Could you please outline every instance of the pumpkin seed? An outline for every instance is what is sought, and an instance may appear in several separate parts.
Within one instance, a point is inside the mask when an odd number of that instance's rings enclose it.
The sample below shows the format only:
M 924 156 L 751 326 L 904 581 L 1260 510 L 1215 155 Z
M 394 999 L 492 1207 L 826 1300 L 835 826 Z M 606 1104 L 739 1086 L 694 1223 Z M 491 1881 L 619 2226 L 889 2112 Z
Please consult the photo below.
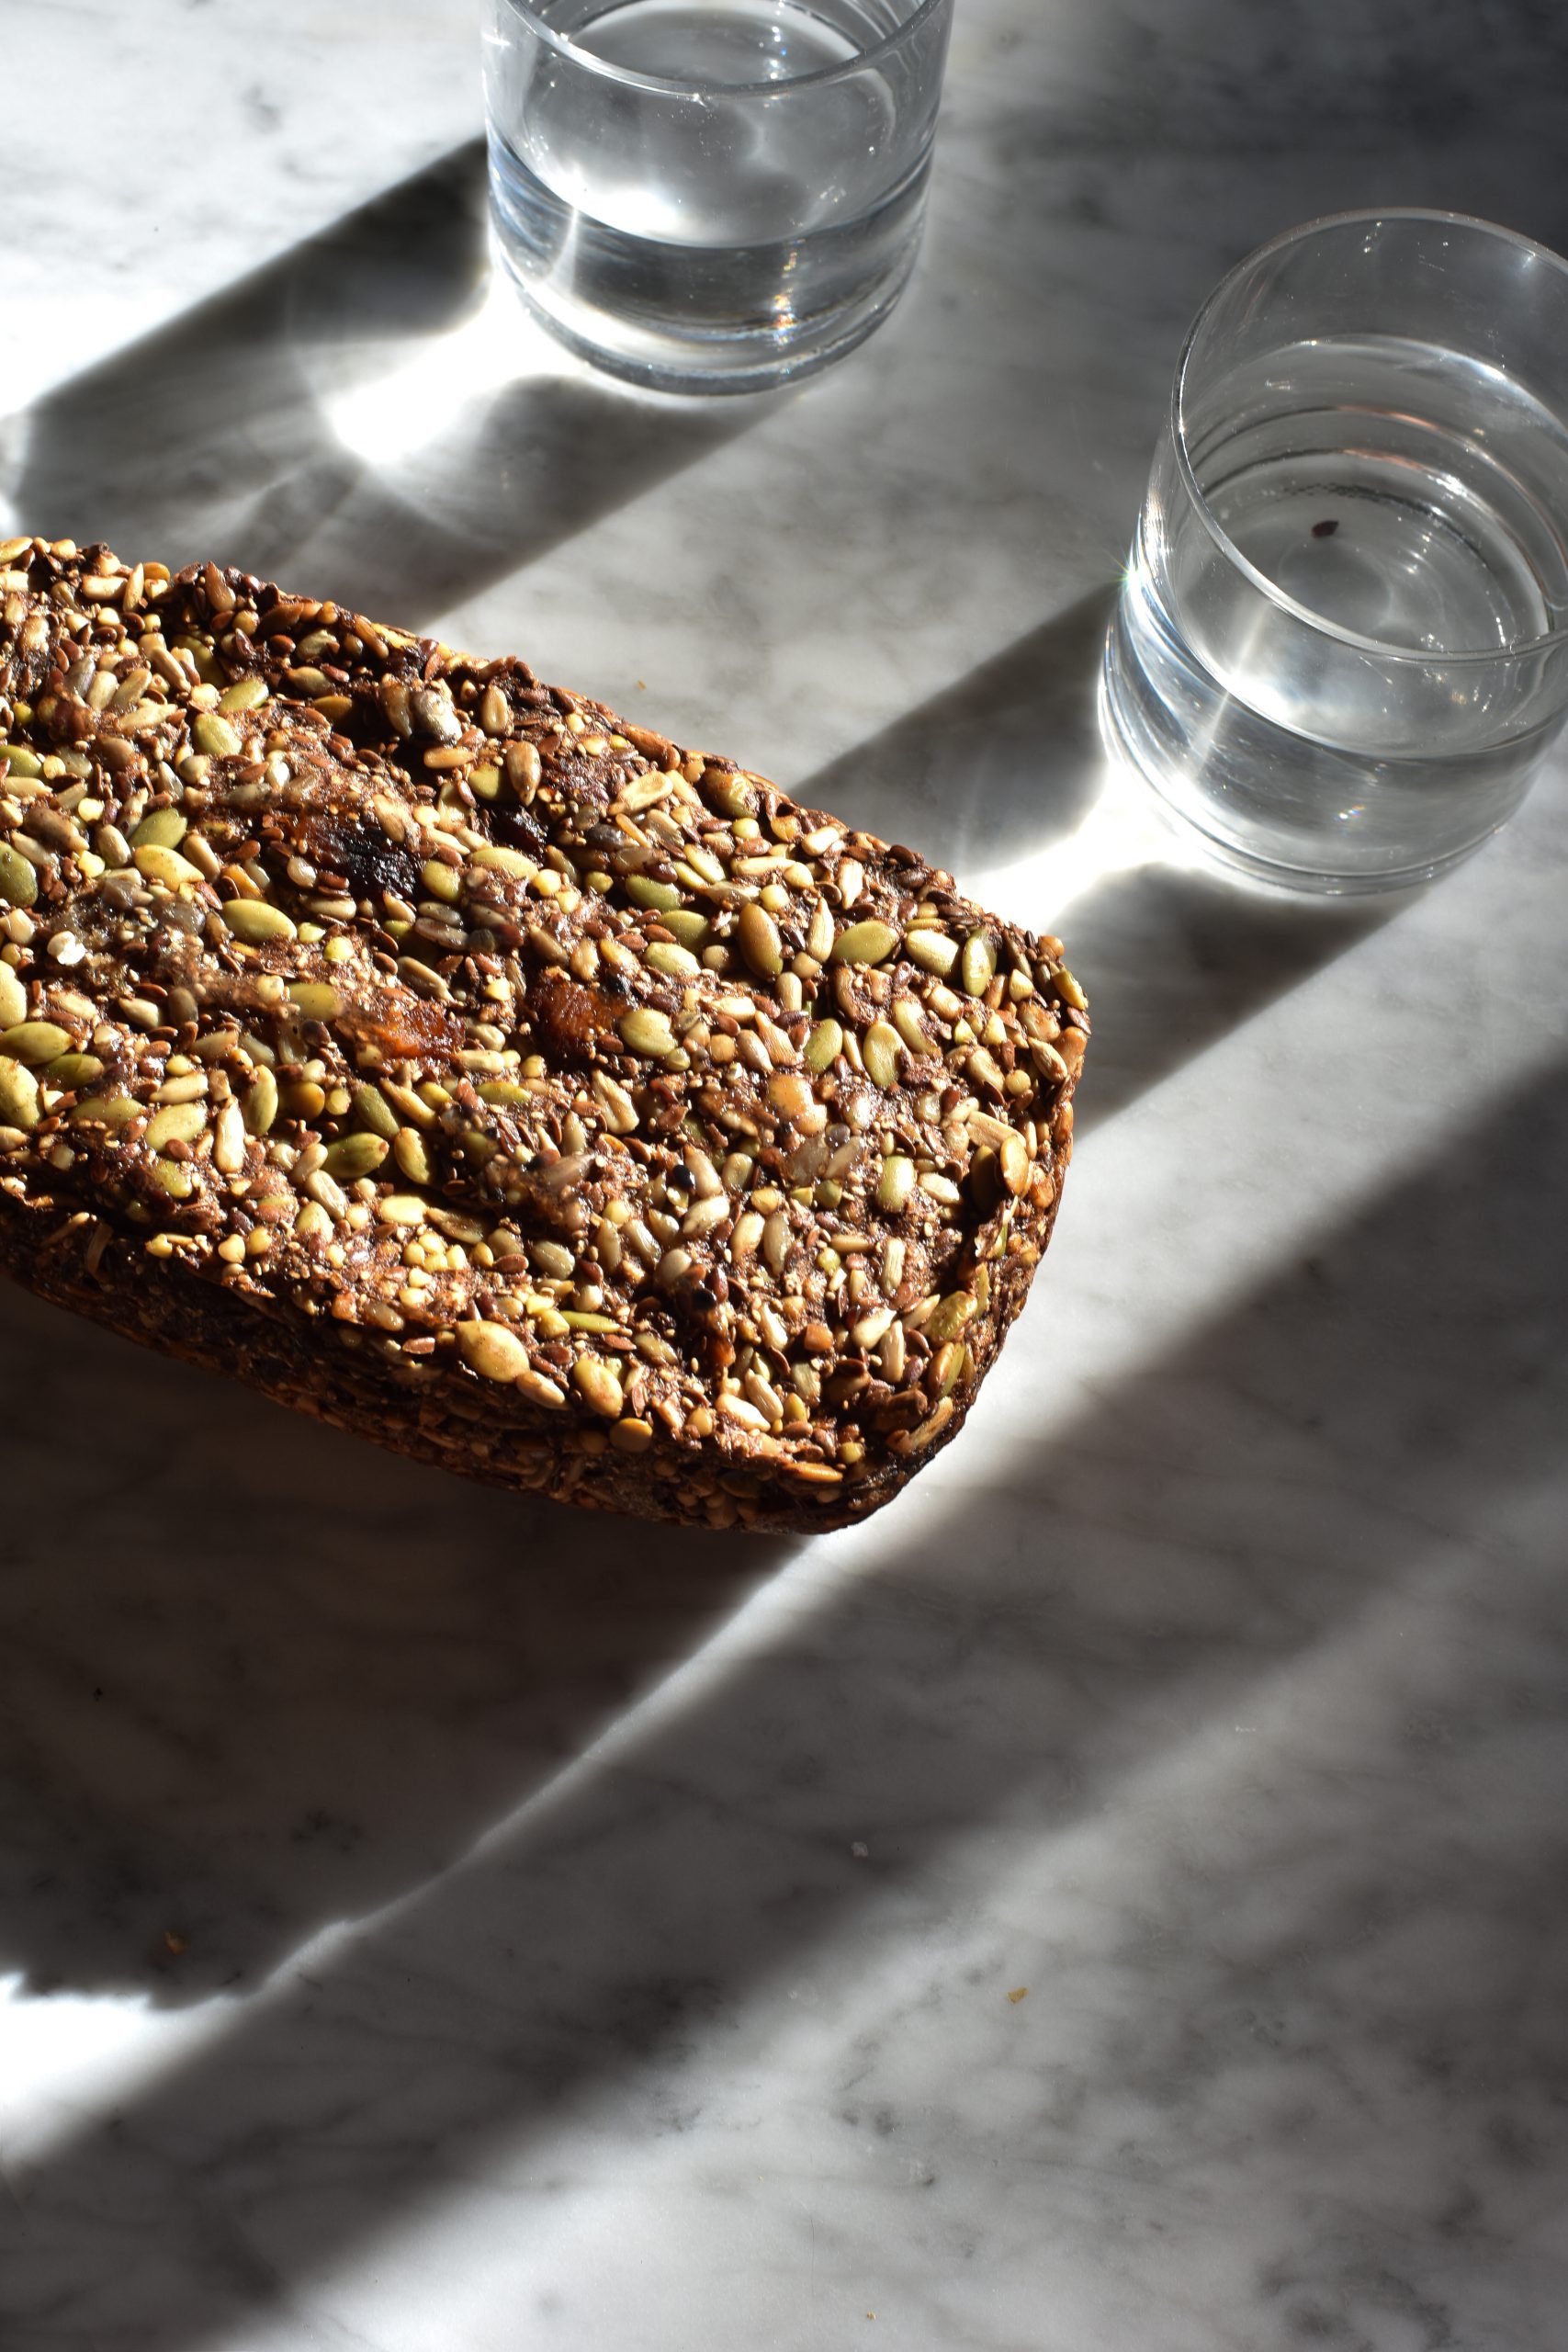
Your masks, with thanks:
M 243 1104 L 243 1120 L 248 1132 L 254 1136 L 264 1136 L 269 1132 L 276 1118 L 279 1103 L 277 1082 L 271 1069 L 264 1065 L 258 1068 Z
M 502 844 L 486 842 L 472 852 L 472 863 L 476 865 L 496 870 L 517 878 L 529 878 L 538 870 L 536 863 L 522 853 Z
M 852 925 L 838 934 L 831 945 L 831 960 L 842 964 L 874 966 L 886 961 L 899 944 L 899 934 L 892 926 L 879 919 L 870 918 Z
M 364 1126 L 390 1143 L 395 1140 L 400 1129 L 399 1120 L 378 1088 L 367 1082 L 359 1082 L 351 1090 L 351 1102 L 355 1113 Z
M 76 1091 L 101 1076 L 105 1068 L 101 1059 L 89 1054 L 62 1054 L 44 1067 L 43 1076 L 49 1084 L 62 1090 Z
M 585 1352 L 578 1357 L 572 1368 L 573 1384 L 593 1410 L 607 1419 L 618 1419 L 624 1408 L 624 1395 L 619 1378 L 607 1363 L 592 1353 Z
M 413 1127 L 402 1127 L 393 1140 L 393 1156 L 400 1170 L 410 1182 L 427 1186 L 432 1181 L 432 1168 L 423 1136 Z
M 651 1007 L 639 1007 L 623 1016 L 617 1024 L 618 1033 L 624 1044 L 634 1052 L 649 1058 L 664 1058 L 675 1051 L 677 1043 L 666 1014 Z
M 200 712 L 192 721 L 191 735 L 197 751 L 210 757 L 237 757 L 243 749 L 243 738 L 225 718 L 212 712 Z
M 208 1121 L 204 1103 L 193 1102 L 163 1105 L 154 1110 L 148 1122 L 145 1139 L 150 1148 L 158 1151 L 174 1140 L 189 1142 L 203 1132 Z
M 0 1055 L 0 1124 L 25 1130 L 37 1125 L 39 1116 L 39 1086 L 29 1069 L 13 1057 Z
M 457 1333 L 458 1351 L 464 1362 L 480 1377 L 499 1383 L 512 1383 L 530 1369 L 526 1347 L 517 1334 L 506 1326 L 489 1321 L 476 1320 L 459 1324 Z
M 665 911 L 678 910 L 682 902 L 679 887 L 638 874 L 633 874 L 627 878 L 626 887 L 628 894 L 637 904 L 649 910 Z
M 0 1051 L 31 1067 L 38 1067 L 66 1052 L 72 1042 L 69 1033 L 55 1023 L 45 1021 L 20 1023 L 0 1034 Z
M 120 1096 L 98 1096 L 79 1102 L 69 1114 L 73 1123 L 97 1124 L 111 1127 L 122 1126 L 141 1114 L 144 1106 L 130 1098 Z
M 376 1214 L 378 1221 L 390 1225 L 418 1227 L 425 1221 L 427 1204 L 420 1196 L 412 1194 L 391 1194 L 383 1196 L 377 1202 Z
M 752 814 L 756 806 L 754 794 L 743 775 L 710 765 L 705 769 L 702 781 L 710 801 L 725 815 L 734 819 Z
M 25 1022 L 27 1015 L 27 999 L 25 988 L 10 966 L 0 962 L 0 1027 L 8 1028 Z
M 878 1021 L 871 1023 L 862 1038 L 862 1055 L 866 1072 L 875 1085 L 885 1091 L 891 1089 L 897 1081 L 900 1041 L 897 1031 L 886 1023 Z
M 649 967 L 664 977 L 673 978 L 687 978 L 698 976 L 702 968 L 697 957 L 684 947 L 671 943 L 655 941 L 650 943 L 646 952 L 646 961 Z
M 976 1303 L 971 1294 L 957 1291 L 942 1298 L 924 1326 L 926 1339 L 938 1345 L 956 1337 L 976 1310 Z
M 373 1173 L 389 1154 L 389 1143 L 380 1136 L 363 1129 L 335 1139 L 328 1148 L 323 1166 L 327 1173 L 336 1182 L 348 1183 Z
M 243 712 L 258 707 L 269 699 L 269 690 L 263 679 L 253 677 L 237 681 L 220 694 L 218 708 L 222 712 Z
M 305 981 L 288 984 L 288 996 L 298 1011 L 307 1018 L 327 1023 L 336 1018 L 342 1010 L 342 1001 L 337 990 L 329 984 Z
M 912 1055 L 919 1057 L 931 1054 L 937 1049 L 924 1029 L 914 1003 L 909 998 L 898 998 L 891 1008 L 893 1023 Z
M 182 886 L 201 880 L 203 876 L 197 867 L 174 849 L 154 843 L 137 847 L 133 853 L 133 863 L 137 871 L 145 879 L 171 890 L 178 890 Z
M 27 909 L 36 903 L 38 892 L 38 876 L 30 862 L 8 843 L 0 843 L 0 903 Z
M 911 962 L 933 976 L 945 980 L 959 959 L 960 950 L 957 943 L 944 932 L 933 927 L 916 927 L 908 933 L 905 939 L 905 952 Z
M 508 780 L 520 798 L 531 798 L 541 780 L 542 765 L 539 752 L 536 745 L 530 741 L 510 743 L 504 756 L 504 764 Z
M 282 910 L 265 899 L 235 899 L 220 908 L 220 912 L 227 927 L 241 940 L 252 945 L 297 937 L 297 926 Z
M 843 1032 L 840 1022 L 829 1017 L 818 1023 L 808 1035 L 804 1050 L 804 1060 L 813 1071 L 821 1072 L 827 1069 L 843 1048 Z
M 136 826 L 130 838 L 132 849 L 152 846 L 173 849 L 177 846 L 188 830 L 186 820 L 177 808 L 170 807 L 152 811 Z

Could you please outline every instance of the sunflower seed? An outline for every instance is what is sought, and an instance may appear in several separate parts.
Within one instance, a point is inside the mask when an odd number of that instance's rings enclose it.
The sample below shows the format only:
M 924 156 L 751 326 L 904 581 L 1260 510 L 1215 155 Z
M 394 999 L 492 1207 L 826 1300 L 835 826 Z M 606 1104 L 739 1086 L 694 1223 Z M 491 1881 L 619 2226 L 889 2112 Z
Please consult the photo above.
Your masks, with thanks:
M 783 946 L 778 928 L 772 917 L 756 901 L 749 901 L 742 906 L 737 921 L 737 937 L 742 955 L 754 972 L 762 978 L 776 978 L 784 969 Z
M 893 1154 L 884 1161 L 875 1193 L 876 1205 L 887 1215 L 899 1214 L 906 1208 L 914 1190 L 916 1172 L 913 1160 L 907 1156 Z
M 962 956 L 962 975 L 964 990 L 973 999 L 985 994 L 996 974 L 997 956 L 995 944 L 984 931 L 975 931 L 965 941 Z

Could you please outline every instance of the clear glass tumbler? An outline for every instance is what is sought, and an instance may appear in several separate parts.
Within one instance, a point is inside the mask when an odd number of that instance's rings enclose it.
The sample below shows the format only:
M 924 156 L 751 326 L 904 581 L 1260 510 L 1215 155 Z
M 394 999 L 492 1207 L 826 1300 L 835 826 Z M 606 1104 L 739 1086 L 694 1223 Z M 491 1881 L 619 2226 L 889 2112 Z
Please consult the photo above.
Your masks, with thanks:
M 1168 803 L 1224 857 L 1278 883 L 1339 892 L 1396 887 L 1436 874 L 1473 849 L 1513 813 L 1568 711 L 1568 264 L 1510 232 L 1454 214 L 1400 211 L 1319 220 L 1283 235 L 1242 262 L 1212 294 L 1190 332 L 1107 648 L 1102 707 L 1111 735 Z
M 485 51 L 493 216 L 502 252 L 530 308 L 570 348 L 616 375 L 673 391 L 751 391 L 820 368 L 863 339 L 889 311 L 913 267 L 921 225 L 953 0 L 491 0 Z

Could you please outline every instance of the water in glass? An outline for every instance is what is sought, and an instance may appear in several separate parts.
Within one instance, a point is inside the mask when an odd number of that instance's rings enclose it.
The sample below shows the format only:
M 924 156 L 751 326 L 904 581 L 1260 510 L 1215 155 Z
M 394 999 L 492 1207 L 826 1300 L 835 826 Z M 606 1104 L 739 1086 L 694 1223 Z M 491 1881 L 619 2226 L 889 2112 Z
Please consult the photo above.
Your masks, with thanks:
M 1179 542 L 1157 497 L 1145 506 L 1107 658 L 1107 688 L 1119 734 L 1169 798 L 1224 848 L 1227 831 L 1280 868 L 1312 863 L 1309 844 L 1329 808 L 1352 860 L 1357 840 L 1370 841 L 1379 878 L 1394 869 L 1402 834 L 1411 841 L 1410 874 L 1430 870 L 1511 814 L 1558 711 L 1543 701 L 1540 726 L 1510 726 L 1508 706 L 1529 713 L 1529 646 L 1568 620 L 1568 436 L 1560 419 L 1502 370 L 1467 355 L 1396 337 L 1325 336 L 1249 359 L 1214 382 L 1184 423 L 1187 452 L 1202 502 L 1244 562 L 1226 560 L 1201 531 Z M 1452 657 L 1517 652 L 1517 662 L 1464 662 Z
M 506 58 L 494 59 L 491 74 L 492 185 L 502 248 L 530 300 L 568 341 L 632 375 L 679 376 L 682 368 L 771 380 L 782 356 L 818 363 L 868 331 L 897 295 L 915 254 L 930 158 L 930 130 L 900 120 L 898 61 L 882 60 L 800 87 L 801 78 L 848 66 L 888 28 L 886 0 L 834 0 L 810 8 L 789 0 L 625 0 L 574 25 L 570 40 L 578 53 L 668 87 L 667 93 L 594 73 L 546 48 L 509 76 Z

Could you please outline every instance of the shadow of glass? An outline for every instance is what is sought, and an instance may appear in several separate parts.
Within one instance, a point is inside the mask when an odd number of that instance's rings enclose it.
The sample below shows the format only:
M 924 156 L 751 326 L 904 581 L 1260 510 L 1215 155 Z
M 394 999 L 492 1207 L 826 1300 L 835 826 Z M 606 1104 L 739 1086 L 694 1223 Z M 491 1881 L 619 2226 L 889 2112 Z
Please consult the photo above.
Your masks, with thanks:
M 39 401 L 11 425 L 12 452 L 0 446 L 0 482 L 23 526 L 183 563 L 211 555 L 412 627 L 427 624 L 468 594 L 518 569 L 758 421 L 771 399 L 724 404 L 652 401 L 570 373 L 538 373 L 540 348 L 504 285 L 492 284 L 487 246 L 484 148 L 474 141 Z
M 993 867 L 1010 855 L 1031 855 L 1067 836 L 1087 816 L 1103 786 L 1103 768 L 1095 705 L 1100 656 L 1115 597 L 1110 587 L 1087 594 L 862 743 L 789 788 L 796 800 L 829 810 L 888 840 L 918 842 L 922 854 L 962 877 Z
M 1076 1106 L 1077 1133 L 1086 1137 L 1132 1102 L 1379 930 L 1411 896 L 1353 900 L 1311 899 L 1249 888 L 1214 867 L 1151 864 L 1117 876 L 1074 903 L 1062 922 L 1073 967 L 1089 992 L 1094 1020 L 1093 1049 Z
M 20 1294 L 8 1294 L 0 1481 L 14 1499 L 0 1544 L 0 1973 L 18 1971 L 28 1992 L 132 1990 L 165 2005 L 254 1986 L 324 1925 L 359 1917 L 438 1874 L 685 1657 L 788 1555 L 788 1544 L 644 1525 L 471 1487 L 357 1442 L 79 1323 Z M 62 1433 L 82 1426 L 82 1399 L 93 1397 L 91 1453 L 62 1461 Z
M 227 2034 L 137 2098 L 130 2113 L 16 2177 L 0 2312 L 69 2311 L 81 2334 L 124 2309 L 123 2249 L 137 2239 L 139 2346 L 175 2352 L 274 2304 L 502 2147 L 512 2151 L 609 2079 L 656 2067 L 675 2078 L 758 1984 L 811 1966 L 814 1949 L 853 1917 L 858 1948 L 945 1934 L 956 1842 L 1010 1823 L 1037 1840 L 1103 1810 L 1121 1787 L 1352 1630 L 1376 1602 L 1417 1590 L 1439 1552 L 1484 1626 L 1489 1592 L 1522 1561 L 1512 1500 L 1560 1469 L 1568 1371 L 1560 1342 L 1568 1295 L 1559 1174 L 1568 1145 L 1568 1073 L 1559 1069 L 1401 1182 L 1242 1304 L 989 1469 L 984 1496 L 960 1488 L 883 1550 L 877 1570 L 845 1578 L 719 1680 L 487 1842 L 484 1852 L 237 2017 Z M 1490 1986 L 1476 1984 L 1464 1941 L 1400 1941 L 1373 1973 L 1338 1977 L 1336 2035 L 1348 2047 L 1377 2039 L 1391 2005 L 1428 2041 L 1480 2034 L 1513 2055 L 1495 2086 L 1499 2109 L 1517 2090 L 1531 2036 L 1503 2031 L 1550 2003 L 1568 1943 L 1568 1888 L 1551 1842 L 1520 1836 L 1497 1864 L 1496 1912 L 1525 1941 Z M 1373 1778 L 1343 1837 L 1346 1872 L 1384 1868 L 1397 1792 Z M 1396 2161 L 1406 2111 L 1393 2096 L 1357 2109 L 1364 2158 Z M 1280 1851 L 1315 1851 L 1316 1782 L 1279 1793 Z M 1538 1818 L 1537 1748 L 1518 1740 L 1488 1762 Z M 244 2265 L 220 2260 L 230 2208 L 243 2211 Z M 1427 1876 L 1472 1867 L 1436 1830 Z M 1546 1680 L 1517 1707 L 1550 1722 Z M 1539 1544 L 1556 1546 L 1555 1520 L 1540 1511 Z

